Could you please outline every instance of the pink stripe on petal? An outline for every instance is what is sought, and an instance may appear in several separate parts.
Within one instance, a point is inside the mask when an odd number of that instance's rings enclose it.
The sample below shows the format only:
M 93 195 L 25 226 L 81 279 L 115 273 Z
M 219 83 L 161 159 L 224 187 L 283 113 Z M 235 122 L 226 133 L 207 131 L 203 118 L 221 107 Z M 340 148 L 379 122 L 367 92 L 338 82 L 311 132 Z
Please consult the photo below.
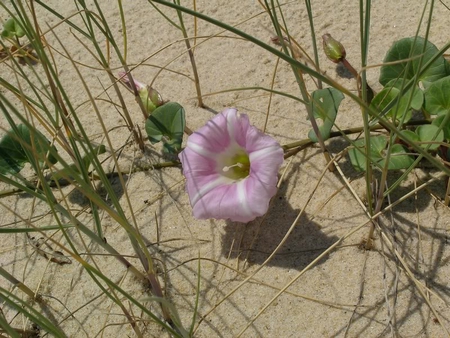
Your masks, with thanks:
M 202 203 L 203 199 L 207 195 L 211 192 L 216 190 L 224 186 L 231 186 L 234 182 L 228 178 L 220 175 L 211 175 L 207 177 L 203 177 L 197 181 L 193 184 L 192 183 L 187 185 L 188 192 L 190 196 L 190 201 L 192 206 L 195 207 L 197 203 Z
M 254 127 L 253 127 L 247 132 L 246 137 L 246 148 L 249 153 L 274 146 L 278 146 L 279 148 L 279 144 L 276 140 L 269 136 L 264 134 L 260 131 Z
M 259 173 L 256 175 L 251 175 L 245 182 L 248 200 L 252 211 L 255 218 L 263 215 L 267 212 L 271 198 L 276 194 L 277 190 L 276 184 L 277 180 L 277 176 L 273 176 L 269 177 L 262 174 L 261 176 Z
M 201 144 L 197 144 L 192 140 L 188 140 L 187 145 L 187 149 L 189 149 L 193 151 L 198 154 L 211 159 L 215 159 L 218 153 L 219 152 L 214 152 L 210 150 L 209 150 Z
M 179 155 L 179 158 L 182 164 L 183 169 L 183 173 L 186 177 L 194 172 L 200 172 L 204 174 L 217 174 L 216 167 L 217 164 L 215 159 L 198 154 L 198 153 L 190 148 L 186 147 Z
M 219 174 L 216 167 L 216 161 L 198 154 L 187 147 L 184 151 L 179 154 L 179 157 L 183 167 L 183 173 L 187 180 L 186 187 L 191 201 L 191 205 L 195 205 L 199 199 L 218 186 L 234 184 L 235 182 L 231 179 Z
M 237 184 L 234 184 L 221 186 L 211 191 L 196 203 L 193 209 L 193 213 L 196 218 L 205 219 L 211 218 L 222 219 L 229 219 L 233 221 L 248 222 L 252 220 L 256 217 L 248 206 L 248 200 L 245 195 L 246 191 L 243 180 Z
M 241 148 L 246 148 L 246 140 L 249 129 L 254 128 L 250 124 L 249 119 L 247 115 L 238 113 L 236 109 L 230 108 L 221 113 L 227 117 L 227 124 L 228 132 L 232 140 L 238 144 Z
M 276 160 L 277 164 L 278 162 L 282 163 L 283 161 L 283 152 L 281 148 L 277 143 L 276 145 L 272 145 L 268 147 L 258 150 L 249 153 L 249 158 L 251 162 L 260 160 L 267 157 L 273 159 L 271 160 Z
M 221 152 L 226 150 L 230 143 L 231 139 L 228 133 L 226 117 L 222 114 L 217 114 L 212 120 L 208 121 L 206 125 L 202 127 L 189 136 L 189 142 L 191 142 L 198 145 L 202 145 L 205 150 L 216 153 Z

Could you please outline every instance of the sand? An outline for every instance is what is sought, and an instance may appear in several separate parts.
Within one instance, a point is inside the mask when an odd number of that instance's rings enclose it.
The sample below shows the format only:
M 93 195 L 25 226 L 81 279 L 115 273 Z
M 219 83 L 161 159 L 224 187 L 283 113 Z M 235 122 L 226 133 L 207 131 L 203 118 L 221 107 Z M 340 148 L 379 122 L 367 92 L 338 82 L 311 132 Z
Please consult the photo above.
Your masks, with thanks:
M 346 186 L 343 177 L 349 179 L 354 190 L 363 199 L 364 178 L 353 170 L 346 155 L 338 162 L 343 175 L 325 170 L 326 163 L 319 147 L 314 146 L 285 161 L 280 172 L 285 176 L 266 216 L 247 224 L 215 220 L 198 220 L 193 218 L 180 167 L 124 175 L 129 202 L 117 177 L 112 180 L 127 216 L 135 215 L 139 230 L 156 260 L 165 292 L 176 308 L 185 327 L 191 326 L 198 294 L 197 314 L 193 323 L 196 337 L 325 337 L 445 337 L 450 327 L 448 268 L 449 251 L 447 243 L 449 210 L 439 202 L 445 191 L 444 178 L 407 199 L 379 220 L 391 242 L 395 234 L 394 252 L 376 231 L 373 251 L 360 250 L 359 245 L 368 236 L 367 218 L 362 207 Z M 194 131 L 225 107 L 235 107 L 249 116 L 252 124 L 263 130 L 268 113 L 266 132 L 284 144 L 307 138 L 310 127 L 305 108 L 300 102 L 275 94 L 270 101 L 268 93 L 253 87 L 272 88 L 299 97 L 300 93 L 290 66 L 261 48 L 213 25 L 198 20 L 195 56 L 206 110 L 198 106 L 191 66 L 181 32 L 173 26 L 145 1 L 123 1 L 127 32 L 127 60 L 136 79 L 153 85 L 165 99 L 178 102 L 185 108 L 188 127 Z M 105 296 L 78 262 L 62 265 L 50 262 L 34 250 L 24 234 L 2 234 L 1 266 L 32 289 L 43 295 L 50 316 L 69 337 L 131 337 L 136 335 L 121 309 Z M 92 53 L 75 38 L 81 35 L 36 4 L 38 18 L 58 65 L 58 73 L 89 136 L 94 142 L 105 142 L 101 125 L 87 94 L 67 55 L 75 61 L 96 103 L 116 150 L 126 144 L 120 158 L 120 168 L 124 171 L 141 164 L 166 161 L 160 155 L 161 147 L 147 142 L 142 153 L 133 142 L 118 109 L 110 101 L 119 103 L 109 80 Z M 358 2 L 325 0 L 312 2 L 321 67 L 327 76 L 356 92 L 355 79 L 341 77 L 339 67 L 327 60 L 321 49 L 321 34 L 329 33 L 345 45 L 348 60 L 358 69 L 361 63 Z M 393 41 L 416 34 L 423 8 L 421 2 L 374 0 L 373 4 L 369 58 L 368 82 L 378 91 L 379 66 Z M 198 10 L 271 44 L 274 32 L 269 18 L 257 1 L 196 1 Z M 116 260 L 95 244 L 87 242 L 88 254 L 75 230 L 70 230 L 74 242 L 89 264 L 97 264 L 102 273 L 159 314 L 159 307 L 150 300 L 151 293 Z M 34 223 L 40 226 L 54 224 L 55 220 L 47 214 L 48 207 L 23 193 L 1 199 L 0 224 L 23 226 L 25 218 L 43 216 Z M 290 33 L 311 56 L 312 48 L 307 12 L 302 2 L 288 2 L 282 7 Z M 105 213 L 101 213 L 102 222 L 107 242 L 141 269 L 125 231 Z M 440 48 L 448 41 L 449 10 L 437 2 L 428 39 Z M 145 338 L 170 336 L 122 296 L 118 296 L 136 319 Z M 336 123 L 342 128 L 361 126 L 361 110 L 347 97 L 342 103 Z M 79 210 L 79 218 L 93 227 L 88 200 L 71 186 L 63 189 L 73 210 Z M 393 202 L 436 174 L 434 170 L 416 170 L 391 196 Z M 122 27 L 116 2 L 109 2 L 101 6 L 112 31 L 123 51 Z M 143 132 L 144 120 L 132 94 L 121 88 L 133 121 Z M 13 310 L 2 304 L 2 312 L 15 326 L 29 328 L 31 324 Z M 78 11 L 72 1 L 61 0 L 50 4 L 67 18 Z M 439 325 L 409 272 L 422 287 L 428 286 L 427 295 L 443 322 Z M 343 138 L 337 138 L 326 142 L 333 154 L 339 154 L 349 144 Z M 186 28 L 191 37 L 194 33 L 194 20 L 186 15 Z M 3 64 L 1 77 L 15 81 L 12 72 Z M 122 70 L 113 52 L 110 63 L 114 73 Z M 344 236 L 340 242 L 318 261 L 313 261 Z M 265 261 L 283 239 L 283 244 L 276 255 Z M 12 291 L 12 285 L 0 278 L 0 286 Z M 174 11 L 160 7 L 171 19 L 176 20 Z M 102 35 L 96 37 L 101 47 L 106 48 Z M 53 237 L 66 245 L 59 232 Z M 7 20 L 8 14 L 0 10 L 1 20 Z M 313 89 L 315 84 L 307 77 L 308 88 Z M 1 120 L 1 128 L 7 128 L 6 120 Z M 76 14 L 72 21 L 82 25 Z M 22 298 L 26 298 L 19 290 L 13 291 Z M 34 71 L 44 74 L 38 64 Z M 400 175 L 393 172 L 391 182 Z

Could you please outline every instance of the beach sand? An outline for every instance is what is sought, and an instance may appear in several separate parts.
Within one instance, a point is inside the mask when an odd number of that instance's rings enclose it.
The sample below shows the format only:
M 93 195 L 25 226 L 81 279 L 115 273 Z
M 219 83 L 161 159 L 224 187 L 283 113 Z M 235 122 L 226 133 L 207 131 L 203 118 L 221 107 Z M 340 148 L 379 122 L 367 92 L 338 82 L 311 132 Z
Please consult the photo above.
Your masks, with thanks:
M 379 220 L 396 249 L 389 248 L 376 230 L 373 251 L 362 250 L 359 245 L 367 238 L 369 226 L 364 210 L 345 184 L 344 176 L 363 200 L 364 176 L 354 171 L 346 155 L 339 159 L 340 172 L 326 170 L 326 162 L 318 146 L 313 146 L 285 161 L 280 171 L 285 176 L 266 216 L 247 224 L 215 220 L 198 220 L 193 217 L 181 170 L 175 167 L 124 174 L 127 196 L 118 178 L 111 179 L 127 215 L 132 222 L 132 213 L 161 273 L 160 280 L 186 328 L 193 322 L 196 337 L 318 337 L 444 337 L 450 328 L 449 285 L 448 209 L 439 202 L 445 192 L 445 180 L 441 179 L 384 214 Z M 271 135 L 282 145 L 307 138 L 311 126 L 303 103 L 284 96 L 272 95 L 260 88 L 272 89 L 301 98 L 300 92 L 290 65 L 258 46 L 218 27 L 185 15 L 186 30 L 192 39 L 205 109 L 198 106 L 191 65 L 182 34 L 145 1 L 123 1 L 127 38 L 125 43 L 117 2 L 102 4 L 102 10 L 121 51 L 127 46 L 127 63 L 136 79 L 153 85 L 166 100 L 178 102 L 185 108 L 187 126 L 194 131 L 227 106 L 249 115 L 252 124 Z M 107 297 L 79 263 L 58 265 L 37 254 L 24 234 L 2 234 L 1 266 L 32 289 L 43 295 L 50 316 L 69 337 L 134 337 L 135 333 L 120 307 Z M 120 169 L 125 172 L 133 167 L 165 161 L 160 155 L 162 146 L 146 143 L 142 153 L 134 143 L 116 104 L 120 104 L 107 75 L 96 58 L 94 48 L 81 44 L 88 39 L 36 4 L 39 22 L 58 65 L 58 74 L 87 133 L 94 142 L 107 143 L 98 116 L 71 61 L 75 61 L 93 97 L 116 151 L 125 145 L 119 159 Z M 358 1 L 312 1 L 321 71 L 356 94 L 356 80 L 342 75 L 342 69 L 327 59 L 322 50 L 321 36 L 328 32 L 345 46 L 348 59 L 358 71 L 361 63 Z M 374 0 L 372 6 L 367 78 L 374 90 L 380 90 L 379 67 L 393 41 L 416 35 L 423 8 L 421 2 Z M 247 33 L 276 48 L 271 39 L 275 34 L 269 17 L 257 1 L 202 1 L 196 1 L 197 10 Z M 151 291 L 134 277 L 113 257 L 83 236 L 85 245 L 73 228 L 69 232 L 83 259 L 98 266 L 101 272 L 159 315 L 159 306 L 151 298 Z M 46 205 L 22 193 L 2 199 L 0 211 L 2 227 L 12 223 L 22 227 L 32 215 L 37 226 L 56 224 Z M 287 2 L 282 9 L 291 35 L 309 55 L 313 55 L 308 15 L 303 2 Z M 101 213 L 106 241 L 143 271 L 125 231 L 107 213 Z M 449 11 L 440 3 L 436 4 L 428 39 L 439 48 L 448 42 Z M 121 295 L 117 296 L 136 320 L 145 337 L 165 337 L 169 335 Z M 71 207 L 81 220 L 94 227 L 88 199 L 69 185 L 62 190 Z M 336 122 L 342 129 L 362 126 L 361 110 L 350 98 L 344 98 Z M 437 174 L 434 170 L 416 170 L 390 195 L 393 202 Z M 144 120 L 133 95 L 120 86 L 133 121 L 144 133 Z M 69 17 L 78 11 L 72 1 L 61 0 L 50 3 L 62 16 Z M 326 142 L 332 155 L 340 154 L 349 144 L 343 137 Z M 419 288 L 429 287 L 426 296 L 439 313 L 443 326 L 437 322 Z M 123 70 L 115 54 L 111 51 L 111 67 L 115 73 Z M 21 315 L 12 321 L 15 327 L 31 327 Z M 17 312 L 2 304 L 2 311 L 10 322 Z M 3 63 L 1 76 L 15 81 L 13 73 Z M 311 266 L 312 262 L 340 239 L 338 245 Z M 317 88 L 309 76 L 304 76 L 309 91 Z M 105 40 L 97 30 L 97 42 L 106 51 Z M 0 286 L 12 291 L 12 284 L 0 278 Z M 177 20 L 175 11 L 160 7 L 173 20 Z M 283 245 L 270 260 L 266 260 L 283 240 Z M 105 163 L 108 171 L 117 170 L 110 161 Z M 67 245 L 58 231 L 53 238 Z M 71 19 L 75 24 L 83 25 L 76 14 Z M 426 17 L 418 35 L 425 35 Z M 43 76 L 43 68 L 36 64 L 34 70 Z M 8 14 L 1 10 L 1 20 L 7 20 Z M 392 172 L 391 183 L 401 174 Z M 1 128 L 8 129 L 8 123 L 2 119 Z M 27 298 L 19 290 L 13 291 L 22 298 Z M 32 71 L 25 66 L 23 70 L 32 76 Z M 421 284 L 416 286 L 409 273 Z

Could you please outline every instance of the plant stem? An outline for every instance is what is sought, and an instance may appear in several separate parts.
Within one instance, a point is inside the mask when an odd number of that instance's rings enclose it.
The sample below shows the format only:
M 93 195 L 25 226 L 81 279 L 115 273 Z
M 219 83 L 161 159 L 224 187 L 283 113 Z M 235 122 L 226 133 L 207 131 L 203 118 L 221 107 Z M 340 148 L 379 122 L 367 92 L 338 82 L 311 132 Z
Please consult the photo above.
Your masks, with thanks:
M 329 171 L 334 171 L 335 169 L 334 165 L 331 160 L 331 157 L 326 147 L 322 136 L 320 132 L 312 110 L 311 103 L 311 98 L 309 94 L 304 80 L 302 68 L 298 67 L 292 63 L 289 63 L 294 73 L 305 107 L 314 132 L 317 136 L 318 142 L 322 150 L 326 163 L 331 163 L 328 167 Z M 287 43 L 283 37 L 281 28 L 276 13 L 276 6 L 272 0 L 271 5 L 266 1 L 267 12 L 272 19 L 272 23 L 276 31 L 278 39 L 271 39 L 275 42 L 277 41 L 281 44 L 284 54 L 289 55 L 288 48 L 290 44 L 288 40 Z M 295 53 L 293 53 L 294 57 L 295 59 Z
M 447 207 L 449 206 L 450 200 L 450 181 L 447 176 L 447 187 L 445 197 L 445 202 L 444 202 Z
M 205 106 L 203 102 L 200 84 L 200 82 L 197 70 L 195 59 L 193 50 L 190 44 L 189 38 L 187 34 L 182 15 L 182 12 L 178 9 L 177 12 L 179 18 L 181 29 L 187 49 L 192 67 L 193 70 L 194 80 L 195 85 L 197 94 L 198 104 L 199 107 L 204 108 Z
M 346 58 L 342 58 L 340 61 L 343 66 L 356 78 L 358 86 L 358 91 L 361 98 L 361 79 L 358 73 L 354 67 L 350 64 Z M 367 101 L 370 105 L 370 103 L 373 98 L 375 94 L 375 93 L 371 87 L 366 82 Z
M 38 295 L 29 288 L 23 283 L 18 280 L 4 269 L 5 268 L 0 267 L 0 275 L 2 276 L 10 282 L 16 287 L 22 291 L 26 294 L 32 299 L 38 299 L 40 295 Z
M 182 164 L 178 161 L 169 161 L 153 164 L 145 164 L 133 167 L 132 169 L 127 169 L 106 173 L 106 178 L 112 178 L 116 177 L 120 174 L 118 173 L 127 175 L 131 173 L 144 171 L 161 169 L 169 167 L 178 167 Z M 308 138 L 291 143 L 283 145 L 282 146 L 284 153 L 284 158 L 286 159 L 296 154 L 302 150 L 316 144 Z M 356 127 L 330 133 L 330 139 L 342 136 L 343 135 L 348 135 L 361 133 L 364 129 L 363 127 Z M 9 189 L 0 191 L 0 198 L 22 192 L 23 190 L 18 188 Z M 410 121 L 404 125 L 414 126 L 415 125 L 430 124 L 430 120 L 417 120 L 415 121 Z M 58 179 L 58 186 L 66 186 L 72 183 L 71 181 L 63 178 Z M 377 124 L 370 127 L 371 131 L 386 129 L 382 124 Z M 192 130 L 185 126 L 185 133 L 189 135 L 192 134 Z M 50 186 L 53 187 L 57 186 L 56 182 L 49 182 Z M 98 175 L 93 175 L 92 179 L 99 179 Z M 30 183 L 33 187 L 36 182 Z

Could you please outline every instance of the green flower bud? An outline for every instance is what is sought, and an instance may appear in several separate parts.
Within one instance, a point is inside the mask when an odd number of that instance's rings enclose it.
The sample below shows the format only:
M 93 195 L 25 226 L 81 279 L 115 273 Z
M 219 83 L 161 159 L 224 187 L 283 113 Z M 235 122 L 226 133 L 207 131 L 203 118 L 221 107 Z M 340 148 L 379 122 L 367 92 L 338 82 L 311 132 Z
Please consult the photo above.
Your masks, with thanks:
M 346 56 L 346 52 L 345 49 L 341 43 L 333 38 L 332 38 L 330 34 L 324 34 L 322 37 L 323 41 L 323 45 L 324 51 L 326 55 L 331 61 L 335 63 L 339 63 L 343 58 L 344 60 Z
M 149 98 L 153 104 L 157 107 L 158 107 L 164 104 L 165 102 L 157 90 L 151 87 L 148 87 Z
M 143 89 L 138 90 L 139 92 L 139 96 L 144 107 L 147 113 L 151 114 L 156 108 L 156 107 L 153 103 L 149 97 L 149 92 L 147 88 L 145 87 L 141 88 Z
M 165 103 L 157 90 L 149 86 L 145 87 L 144 87 L 139 90 L 139 95 L 144 106 L 147 112 L 150 114 L 158 107 L 164 104 Z
M 164 104 L 165 102 L 157 90 L 138 81 L 133 78 L 133 82 L 139 94 L 142 103 L 147 113 L 151 114 L 156 108 Z M 125 72 L 119 72 L 119 78 L 121 82 L 131 89 L 132 89 L 128 76 Z

